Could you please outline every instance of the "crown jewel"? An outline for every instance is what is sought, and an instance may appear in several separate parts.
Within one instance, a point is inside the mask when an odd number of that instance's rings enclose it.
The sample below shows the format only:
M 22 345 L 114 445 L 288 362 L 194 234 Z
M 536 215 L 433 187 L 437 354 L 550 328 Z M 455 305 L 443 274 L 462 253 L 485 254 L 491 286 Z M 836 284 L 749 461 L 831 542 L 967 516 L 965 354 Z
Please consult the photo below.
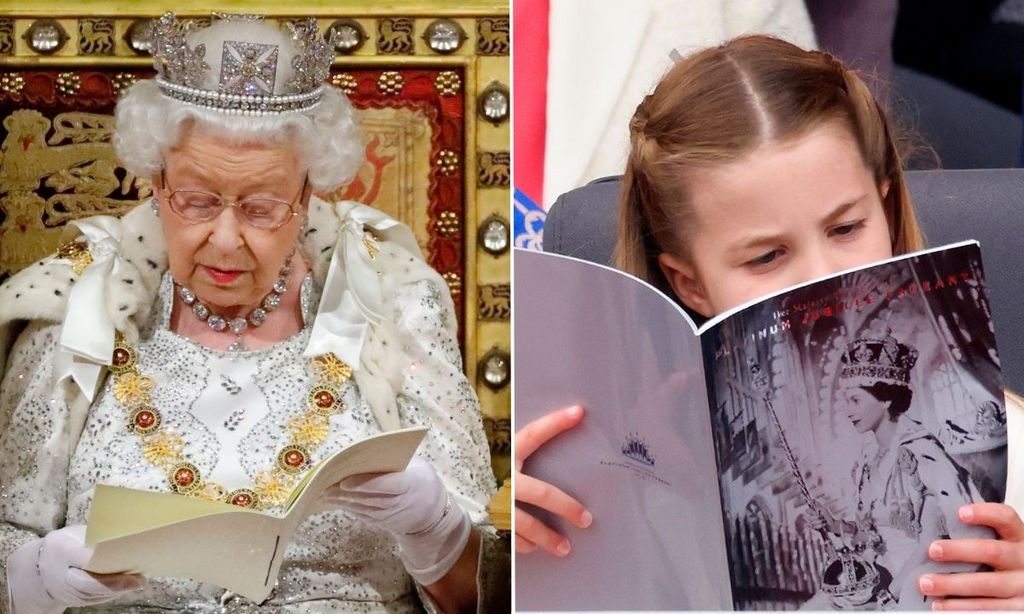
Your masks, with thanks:
M 306 91 L 321 87 L 329 75 L 331 63 L 334 59 L 335 38 L 337 33 L 334 29 L 330 30 L 328 35 L 331 40 L 326 40 L 319 33 L 316 20 L 312 18 L 288 22 L 287 26 L 291 32 L 293 40 L 298 50 L 298 54 L 292 59 L 292 66 L 295 71 L 295 75 L 288 84 L 297 91 Z
M 857 385 L 883 382 L 903 386 L 909 386 L 910 373 L 918 358 L 918 351 L 912 347 L 898 342 L 889 331 L 884 339 L 860 338 L 848 344 L 841 358 L 842 366 L 840 378 L 847 381 L 854 380 Z
M 274 45 L 234 41 L 225 41 L 223 45 L 220 76 L 219 90 L 233 94 L 272 95 L 276 76 L 278 57 L 278 47 Z
M 152 30 L 152 54 L 154 58 L 154 65 L 159 79 L 190 87 L 198 86 L 204 72 L 211 67 L 205 62 L 205 45 L 200 44 L 193 48 L 186 42 L 186 35 L 194 29 L 195 22 L 179 23 L 169 11 L 153 23 Z
M 842 608 L 850 608 L 861 609 L 871 601 L 878 587 L 880 576 L 876 566 L 844 548 L 837 552 L 837 557 L 827 566 L 822 579 L 822 590 L 831 597 L 834 604 Z
M 219 68 L 219 74 L 213 76 L 205 43 L 189 44 L 198 29 L 192 21 L 179 22 L 170 11 L 153 23 L 152 32 L 154 65 L 157 72 L 156 81 L 162 94 L 182 102 L 230 114 L 259 115 L 304 111 L 314 107 L 321 101 L 334 55 L 334 42 L 321 37 L 315 18 L 288 21 L 291 49 L 284 49 L 276 41 L 264 40 L 249 27 L 240 28 L 237 34 L 224 39 L 219 51 L 220 61 L 210 58 Z M 261 22 L 262 16 L 214 13 L 215 23 L 226 22 L 249 24 Z M 285 66 L 279 65 L 280 60 L 288 57 L 292 60 Z

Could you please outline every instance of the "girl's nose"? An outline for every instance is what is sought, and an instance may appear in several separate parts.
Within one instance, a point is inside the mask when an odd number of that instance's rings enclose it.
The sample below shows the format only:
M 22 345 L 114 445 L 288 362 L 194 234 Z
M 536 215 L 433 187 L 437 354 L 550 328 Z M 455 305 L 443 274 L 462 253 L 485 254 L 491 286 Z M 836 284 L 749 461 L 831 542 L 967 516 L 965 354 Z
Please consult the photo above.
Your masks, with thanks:
M 863 250 L 852 250 L 839 248 L 829 241 L 824 240 L 807 243 L 803 253 L 802 272 L 805 276 L 802 282 L 829 276 L 874 261 L 869 255 L 865 255 Z
M 842 269 L 843 267 L 828 257 L 828 254 L 821 250 L 817 251 L 808 252 L 801 263 L 800 272 L 802 279 L 796 283 L 800 283 L 827 276 Z

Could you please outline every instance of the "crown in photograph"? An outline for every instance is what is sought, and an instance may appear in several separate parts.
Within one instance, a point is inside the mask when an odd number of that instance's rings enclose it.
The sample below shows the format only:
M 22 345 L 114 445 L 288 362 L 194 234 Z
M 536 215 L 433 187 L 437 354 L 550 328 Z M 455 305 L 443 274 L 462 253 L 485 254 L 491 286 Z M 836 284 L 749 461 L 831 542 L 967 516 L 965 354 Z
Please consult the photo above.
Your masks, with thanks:
M 910 381 L 910 373 L 918 358 L 918 352 L 915 348 L 897 341 L 889 331 L 884 339 L 860 338 L 848 344 L 841 357 L 842 366 L 839 378 L 847 385 L 851 384 L 865 386 L 880 382 L 907 387 Z
M 196 40 L 212 37 L 199 35 L 200 29 L 193 20 L 179 21 L 170 11 L 154 22 L 151 30 L 156 81 L 162 94 L 181 102 L 230 114 L 263 115 L 305 111 L 314 108 L 322 99 L 334 54 L 332 42 L 321 37 L 315 18 L 287 21 L 288 35 L 264 24 L 261 15 L 215 14 L 209 32 L 220 47 L 209 51 L 220 56 L 207 57 L 207 44 Z

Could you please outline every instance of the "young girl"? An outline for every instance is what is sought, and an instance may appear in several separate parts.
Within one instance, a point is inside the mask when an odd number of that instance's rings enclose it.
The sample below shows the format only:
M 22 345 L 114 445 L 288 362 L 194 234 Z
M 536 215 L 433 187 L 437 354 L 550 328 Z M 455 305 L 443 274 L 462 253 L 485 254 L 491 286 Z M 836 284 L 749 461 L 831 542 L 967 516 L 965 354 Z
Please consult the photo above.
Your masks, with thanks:
M 639 106 L 630 125 L 631 147 L 623 180 L 616 266 L 675 296 L 694 313 L 707 318 L 749 300 L 810 279 L 920 249 L 924 245 L 901 169 L 901 159 L 884 114 L 861 78 L 828 54 L 802 49 L 771 37 L 749 36 L 689 56 L 677 64 Z M 928 552 L 932 560 L 988 564 L 994 572 L 920 575 L 915 586 L 939 609 L 1024 608 L 1024 524 L 1011 505 L 984 502 L 959 508 L 960 522 L 992 527 L 1002 539 L 933 541 Z M 582 407 L 570 407 L 550 414 L 521 428 L 516 441 L 516 499 L 549 510 L 583 529 L 594 520 L 583 505 L 556 487 L 521 473 L 523 461 L 541 445 L 583 419 Z M 559 557 L 570 553 L 570 542 L 520 508 L 516 512 L 516 550 L 524 554 L 540 548 Z M 1008 393 L 1008 412 L 1015 416 L 1024 409 L 1019 398 Z M 1009 501 L 1022 510 L 1024 501 Z M 1011 465 L 1010 482 L 1017 476 Z

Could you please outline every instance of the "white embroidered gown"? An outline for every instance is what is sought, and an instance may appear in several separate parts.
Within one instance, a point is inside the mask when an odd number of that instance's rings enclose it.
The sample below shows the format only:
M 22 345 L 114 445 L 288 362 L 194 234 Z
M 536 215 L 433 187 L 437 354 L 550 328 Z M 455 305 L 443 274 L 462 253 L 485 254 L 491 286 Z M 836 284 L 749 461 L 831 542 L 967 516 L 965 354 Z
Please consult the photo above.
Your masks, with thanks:
M 184 438 L 184 454 L 208 478 L 230 489 L 251 486 L 256 473 L 271 468 L 278 450 L 288 439 L 287 422 L 304 411 L 306 395 L 313 381 L 302 356 L 320 293 L 308 277 L 301 288 L 306 325 L 300 333 L 267 349 L 236 354 L 206 348 L 167 329 L 174 285 L 166 273 L 146 328 L 140 331 L 139 370 L 156 381 L 151 395 L 167 426 Z M 218 588 L 182 578 L 150 578 L 147 587 L 102 606 L 71 611 L 94 612 L 409 612 L 423 609 L 415 585 L 404 570 L 392 537 L 338 509 L 314 513 L 301 525 L 286 552 L 276 588 L 268 602 L 258 606 Z M 398 405 L 402 426 L 427 425 L 431 431 L 417 453 L 431 462 L 455 498 L 478 525 L 486 521 L 485 506 L 495 490 L 475 393 L 461 371 L 461 358 L 436 286 L 426 280 L 402 286 L 394 304 L 407 356 L 412 357 Z M 167 492 L 166 474 L 144 458 L 140 437 L 126 430 L 126 412 L 113 395 L 113 377 L 109 377 L 94 403 L 70 462 L 67 478 L 67 524 L 85 524 L 96 483 Z M 20 373 L 8 372 L 0 398 L 0 415 L 12 415 L 11 430 L 0 444 L 8 458 L 26 457 L 13 448 L 45 445 L 36 421 L 48 419 L 46 384 L 59 325 L 51 325 L 22 336 L 8 363 L 26 365 Z M 312 463 L 380 429 L 353 380 L 343 384 L 344 411 L 331 417 L 329 437 L 313 453 Z M 0 522 L 0 555 L 5 557 L 12 548 L 3 548 L 5 538 L 24 537 L 24 530 Z M 33 501 L 6 501 L 3 505 L 32 506 Z

